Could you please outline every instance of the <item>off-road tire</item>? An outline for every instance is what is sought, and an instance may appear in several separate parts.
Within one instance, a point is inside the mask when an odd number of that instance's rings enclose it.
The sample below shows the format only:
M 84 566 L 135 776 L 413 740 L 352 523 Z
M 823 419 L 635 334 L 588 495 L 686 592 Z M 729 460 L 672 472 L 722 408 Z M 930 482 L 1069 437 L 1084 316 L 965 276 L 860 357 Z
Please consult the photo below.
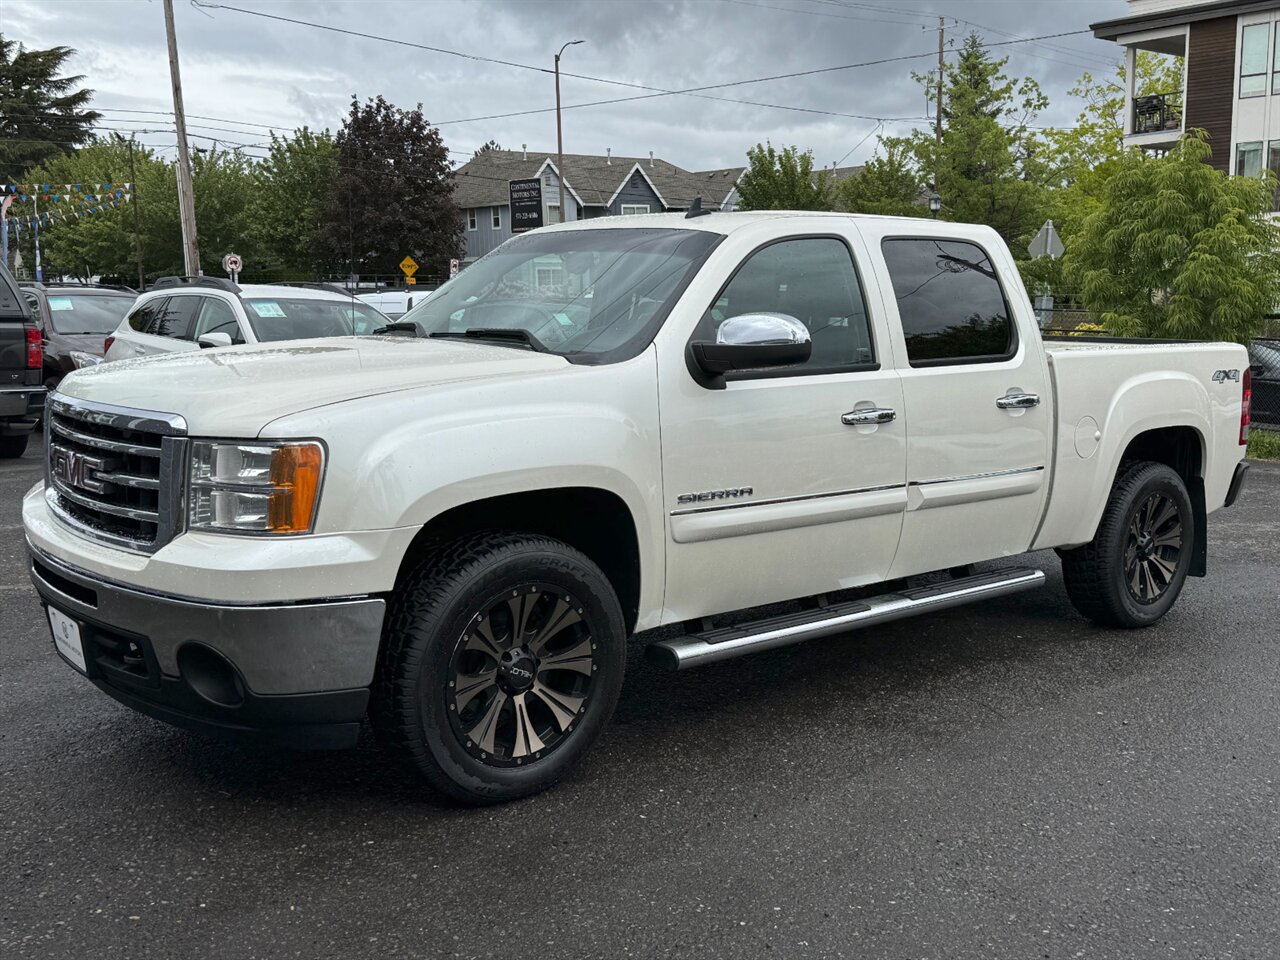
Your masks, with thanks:
M 29 440 L 29 433 L 11 436 L 0 436 L 0 458 L 5 459 L 21 457 L 26 451 Z
M 1125 464 L 1114 482 L 1095 537 L 1090 543 L 1072 549 L 1059 551 L 1066 589 L 1071 602 L 1082 615 L 1099 625 L 1124 628 L 1148 627 L 1159 621 L 1175 603 L 1185 583 L 1194 551 L 1195 525 L 1192 504 L 1182 478 L 1167 465 L 1145 461 Z M 1147 601 L 1140 600 L 1131 587 L 1125 564 L 1134 548 L 1133 526 L 1139 519 L 1139 512 L 1153 497 L 1166 499 L 1176 507 L 1181 528 L 1181 539 L 1172 576 L 1156 596 Z
M 413 768 L 439 793 L 469 806 L 500 803 L 546 790 L 570 772 L 608 724 L 621 689 L 625 660 L 625 626 L 620 604 L 606 576 L 588 557 L 564 543 L 540 535 L 513 533 L 475 534 L 434 548 L 400 583 L 389 603 L 369 716 L 381 743 Z M 554 731 L 561 739 L 539 759 L 527 754 L 517 762 L 515 746 L 505 766 L 495 766 L 497 755 L 479 759 L 477 746 L 462 729 L 456 691 L 449 691 L 458 656 L 471 646 L 483 610 L 532 582 L 574 599 L 581 610 L 582 627 L 573 627 L 591 637 L 589 689 L 569 727 Z

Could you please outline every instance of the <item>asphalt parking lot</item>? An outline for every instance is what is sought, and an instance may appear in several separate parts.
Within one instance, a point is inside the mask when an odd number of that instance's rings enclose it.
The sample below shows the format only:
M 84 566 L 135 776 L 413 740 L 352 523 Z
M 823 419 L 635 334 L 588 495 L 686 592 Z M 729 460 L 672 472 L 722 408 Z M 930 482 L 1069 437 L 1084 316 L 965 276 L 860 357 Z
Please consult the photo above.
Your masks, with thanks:
M 1105 632 L 1083 623 L 1067 604 L 1054 555 L 1036 555 L 1050 575 L 1046 590 L 670 677 L 634 656 L 616 720 L 573 780 L 538 798 L 479 812 L 442 806 L 389 764 L 368 736 L 355 752 L 300 754 L 207 741 L 118 707 L 58 660 L 26 573 L 18 500 L 42 470 L 35 447 L 22 461 L 0 462 L 0 949 L 5 958 L 106 957 L 429 957 L 1274 958 L 1280 939 L 1280 465 L 1255 465 L 1242 503 L 1211 520 L 1210 578 L 1194 581 L 1162 625 L 1140 633 Z

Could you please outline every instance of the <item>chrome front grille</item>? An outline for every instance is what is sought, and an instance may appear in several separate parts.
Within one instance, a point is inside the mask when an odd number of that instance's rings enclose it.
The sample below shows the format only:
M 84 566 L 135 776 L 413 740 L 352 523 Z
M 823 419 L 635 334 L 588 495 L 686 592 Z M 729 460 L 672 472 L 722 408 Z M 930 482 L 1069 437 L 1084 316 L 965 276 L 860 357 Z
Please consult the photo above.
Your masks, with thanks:
M 187 456 L 186 423 L 179 416 L 91 403 L 55 394 L 46 405 L 46 499 L 60 520 L 88 536 L 131 549 L 152 553 L 181 531 L 183 515 L 183 481 Z

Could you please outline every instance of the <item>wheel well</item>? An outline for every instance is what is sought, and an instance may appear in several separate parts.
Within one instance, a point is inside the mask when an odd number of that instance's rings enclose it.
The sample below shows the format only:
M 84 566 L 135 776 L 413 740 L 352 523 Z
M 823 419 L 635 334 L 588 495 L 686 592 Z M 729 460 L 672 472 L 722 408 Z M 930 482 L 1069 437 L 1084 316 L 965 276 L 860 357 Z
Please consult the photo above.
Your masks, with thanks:
M 1187 488 L 1195 515 L 1195 548 L 1189 573 L 1193 576 L 1204 576 L 1207 571 L 1207 515 L 1203 476 L 1203 444 L 1199 433 L 1190 426 L 1176 426 L 1145 431 L 1132 439 L 1121 458 L 1117 476 L 1123 472 L 1129 463 L 1143 461 L 1163 463 L 1179 474 Z
M 469 533 L 489 530 L 540 534 L 557 539 L 581 551 L 602 569 L 617 594 L 629 632 L 634 629 L 638 613 L 640 590 L 640 557 L 635 523 L 627 506 L 616 494 L 596 488 L 578 487 L 530 491 L 484 499 L 457 506 L 431 519 L 413 539 L 400 565 L 397 581 L 430 553 L 435 545 Z

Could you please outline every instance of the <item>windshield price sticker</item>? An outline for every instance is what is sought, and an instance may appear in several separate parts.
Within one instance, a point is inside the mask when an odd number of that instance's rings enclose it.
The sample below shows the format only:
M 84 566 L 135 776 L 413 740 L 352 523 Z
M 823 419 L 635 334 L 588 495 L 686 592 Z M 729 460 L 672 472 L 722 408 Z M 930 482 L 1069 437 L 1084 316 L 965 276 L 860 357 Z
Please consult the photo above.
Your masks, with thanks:
M 51 312 L 74 311 L 74 305 L 71 297 L 48 297 L 48 304 Z
M 257 301 L 250 304 L 259 317 L 268 318 L 282 318 L 287 316 L 277 302 L 271 301 Z

